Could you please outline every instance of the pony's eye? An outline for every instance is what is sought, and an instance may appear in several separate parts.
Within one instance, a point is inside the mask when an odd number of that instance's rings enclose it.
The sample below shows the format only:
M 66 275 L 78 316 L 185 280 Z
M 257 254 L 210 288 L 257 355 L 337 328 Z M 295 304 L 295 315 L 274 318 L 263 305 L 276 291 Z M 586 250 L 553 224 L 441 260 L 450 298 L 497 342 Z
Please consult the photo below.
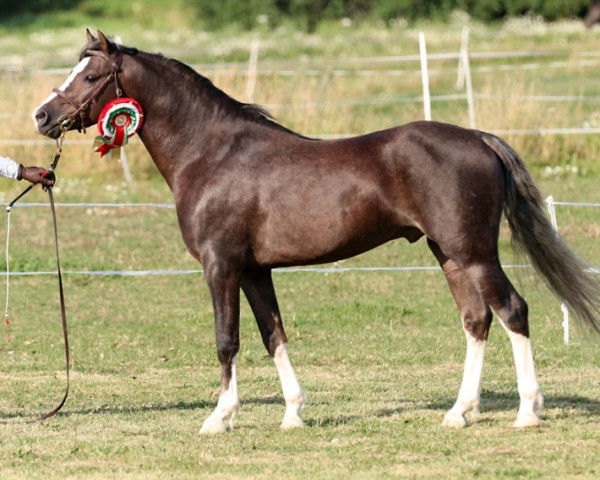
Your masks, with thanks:
M 95 83 L 98 79 L 99 77 L 95 75 L 88 75 L 85 77 L 85 81 L 89 83 Z

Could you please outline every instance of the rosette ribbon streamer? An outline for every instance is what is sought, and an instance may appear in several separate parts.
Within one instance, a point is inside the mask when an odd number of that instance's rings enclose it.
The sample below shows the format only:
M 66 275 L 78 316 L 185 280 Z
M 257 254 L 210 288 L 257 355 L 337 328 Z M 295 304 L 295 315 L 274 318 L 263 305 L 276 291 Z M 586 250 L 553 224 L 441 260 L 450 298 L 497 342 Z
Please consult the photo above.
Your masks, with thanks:
M 122 97 L 113 100 L 106 104 L 101 112 L 97 122 L 98 130 L 100 135 L 96 137 L 96 146 L 95 151 L 104 156 L 110 149 L 119 148 L 128 143 L 128 138 L 134 135 L 140 128 L 143 122 L 143 111 L 139 103 L 132 98 Z

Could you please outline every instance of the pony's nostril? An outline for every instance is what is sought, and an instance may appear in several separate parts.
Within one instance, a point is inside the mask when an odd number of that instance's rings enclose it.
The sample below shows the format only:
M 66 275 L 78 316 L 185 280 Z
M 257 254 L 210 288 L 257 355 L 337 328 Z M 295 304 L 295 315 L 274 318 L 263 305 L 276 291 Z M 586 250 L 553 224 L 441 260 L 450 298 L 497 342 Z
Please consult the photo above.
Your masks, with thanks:
M 49 121 L 49 117 L 46 111 L 44 110 L 38 110 L 35 114 L 35 120 L 36 120 L 39 127 L 45 126 L 48 122 Z

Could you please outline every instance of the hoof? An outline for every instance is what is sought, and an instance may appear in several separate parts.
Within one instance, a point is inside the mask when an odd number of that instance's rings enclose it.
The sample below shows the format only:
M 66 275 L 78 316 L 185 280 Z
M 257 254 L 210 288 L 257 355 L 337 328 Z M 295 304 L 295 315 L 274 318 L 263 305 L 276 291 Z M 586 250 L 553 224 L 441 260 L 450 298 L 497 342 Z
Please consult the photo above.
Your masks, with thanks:
M 540 421 L 538 417 L 534 414 L 529 414 L 525 415 L 519 415 L 516 421 L 512 424 L 513 428 L 519 429 L 532 428 L 536 428 L 540 426 Z
M 448 428 L 460 429 L 467 427 L 467 422 L 464 416 L 459 414 L 451 413 L 453 412 L 448 412 L 445 416 L 441 426 Z
M 281 429 L 286 430 L 297 428 L 301 428 L 305 426 L 305 425 L 302 419 L 298 416 L 286 416 L 283 420 L 280 427 Z
M 218 419 L 213 419 L 209 417 L 204 422 L 200 431 L 201 434 L 214 434 L 223 433 L 227 431 L 227 427 L 224 422 Z

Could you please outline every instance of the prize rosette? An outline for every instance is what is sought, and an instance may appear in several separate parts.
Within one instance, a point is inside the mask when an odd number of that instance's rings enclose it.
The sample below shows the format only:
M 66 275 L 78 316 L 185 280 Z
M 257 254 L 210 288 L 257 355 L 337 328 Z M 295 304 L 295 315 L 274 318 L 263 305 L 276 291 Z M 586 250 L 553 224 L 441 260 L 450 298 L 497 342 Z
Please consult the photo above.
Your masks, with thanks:
M 128 143 L 128 138 L 134 135 L 141 127 L 143 120 L 143 111 L 140 105 L 136 100 L 126 97 L 121 97 L 111 101 L 104 106 L 99 116 L 97 124 L 98 130 L 100 135 L 96 137 L 96 146 L 95 151 L 104 156 L 110 149 L 119 148 Z

